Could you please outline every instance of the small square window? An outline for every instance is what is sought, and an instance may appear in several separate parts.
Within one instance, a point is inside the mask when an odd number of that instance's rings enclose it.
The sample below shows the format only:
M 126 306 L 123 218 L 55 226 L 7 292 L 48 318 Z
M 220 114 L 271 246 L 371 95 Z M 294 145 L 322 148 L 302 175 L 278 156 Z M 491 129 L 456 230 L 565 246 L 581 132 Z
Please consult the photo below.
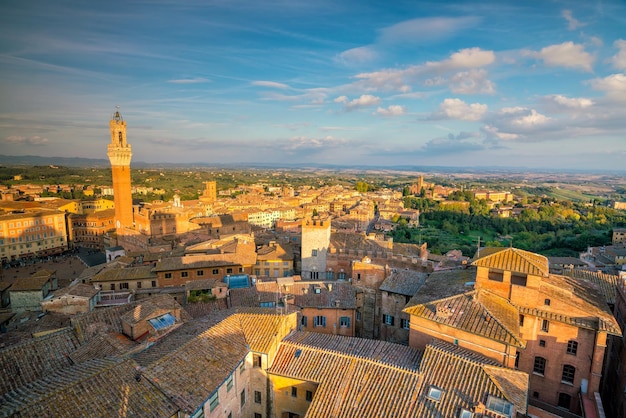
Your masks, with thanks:
M 549 299 L 545 299 L 544 301 L 544 305 L 549 306 L 550 306 L 551 300 Z
M 212 272 L 213 275 L 217 275 L 219 272 L 219 270 L 217 269 L 213 269 Z
M 578 344 L 576 341 L 572 340 L 571 339 L 568 343 L 566 353 L 574 356 L 577 354 L 577 350 Z
M 182 273 L 181 271 L 181 277 L 185 278 L 188 277 L 188 273 L 187 271 L 183 271 Z
M 546 341 L 542 339 L 543 340 L 539 340 L 539 346 L 541 347 L 545 347 L 546 345 Z
M 172 277 L 172 273 L 165 273 L 164 275 L 165 279 L 171 279 Z

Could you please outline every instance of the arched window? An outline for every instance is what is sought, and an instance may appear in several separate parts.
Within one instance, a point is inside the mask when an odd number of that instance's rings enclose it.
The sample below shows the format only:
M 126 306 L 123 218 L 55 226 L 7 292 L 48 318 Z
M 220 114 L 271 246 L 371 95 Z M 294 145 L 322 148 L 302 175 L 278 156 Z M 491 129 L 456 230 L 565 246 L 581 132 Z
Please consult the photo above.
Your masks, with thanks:
M 119 145 L 122 145 L 123 141 L 123 133 L 120 131 L 118 134 L 119 141 Z

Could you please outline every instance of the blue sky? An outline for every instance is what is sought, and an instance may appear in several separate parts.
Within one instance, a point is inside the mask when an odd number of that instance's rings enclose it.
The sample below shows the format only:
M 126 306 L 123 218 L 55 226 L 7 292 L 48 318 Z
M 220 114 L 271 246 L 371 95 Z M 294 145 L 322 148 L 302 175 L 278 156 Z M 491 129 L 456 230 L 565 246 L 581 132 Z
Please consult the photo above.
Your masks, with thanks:
M 216 0 L 84 1 L 2 0 L 0 8 L 0 154 L 105 158 L 109 139 L 108 122 L 117 105 L 128 124 L 128 139 L 133 148 L 133 161 L 156 162 L 253 163 L 317 163 L 389 166 L 398 165 L 491 166 L 566 169 L 624 169 L 626 160 L 626 3 L 622 1 L 458 1 Z

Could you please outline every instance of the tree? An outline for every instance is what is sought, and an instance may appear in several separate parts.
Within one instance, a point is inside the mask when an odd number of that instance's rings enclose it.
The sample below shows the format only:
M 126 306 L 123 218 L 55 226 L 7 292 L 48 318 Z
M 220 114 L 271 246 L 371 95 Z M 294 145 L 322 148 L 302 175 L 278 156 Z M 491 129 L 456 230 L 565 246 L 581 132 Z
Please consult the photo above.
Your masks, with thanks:
M 358 181 L 355 186 L 356 190 L 357 191 L 361 193 L 365 193 L 368 191 L 369 187 L 369 186 L 366 182 L 360 181 Z

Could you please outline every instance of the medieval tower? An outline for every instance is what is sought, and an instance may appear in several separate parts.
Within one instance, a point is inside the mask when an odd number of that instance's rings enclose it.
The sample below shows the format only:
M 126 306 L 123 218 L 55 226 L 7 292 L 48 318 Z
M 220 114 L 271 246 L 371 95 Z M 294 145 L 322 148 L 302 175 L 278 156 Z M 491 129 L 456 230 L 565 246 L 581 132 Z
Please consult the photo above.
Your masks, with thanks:
M 302 247 L 301 260 L 301 266 L 302 278 L 306 280 L 311 279 L 324 279 L 326 272 L 326 258 L 330 244 L 331 230 L 331 223 L 330 219 L 323 220 L 316 217 L 304 219 L 302 223 L 302 236 L 301 243 Z
M 110 161 L 112 169 L 112 178 L 114 195 L 115 211 L 115 224 L 118 235 L 125 228 L 131 228 L 133 225 L 133 214 L 131 184 L 130 167 L 130 163 L 132 155 L 131 146 L 127 143 L 126 130 L 126 123 L 117 110 L 113 115 L 110 121 L 111 143 L 108 144 L 108 157 Z

